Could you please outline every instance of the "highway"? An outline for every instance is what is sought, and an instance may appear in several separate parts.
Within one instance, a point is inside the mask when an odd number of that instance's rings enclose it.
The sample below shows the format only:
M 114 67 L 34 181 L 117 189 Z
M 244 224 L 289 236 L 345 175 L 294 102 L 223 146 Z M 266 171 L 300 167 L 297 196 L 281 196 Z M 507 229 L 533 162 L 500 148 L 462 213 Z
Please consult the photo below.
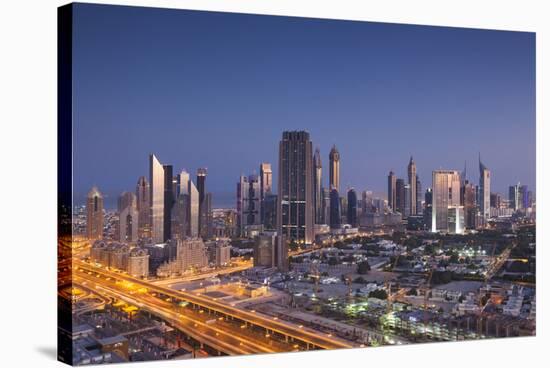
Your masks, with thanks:
M 127 275 L 106 270 L 104 268 L 96 267 L 79 260 L 74 260 L 75 265 L 89 272 L 93 272 L 108 277 L 126 281 L 143 287 L 150 291 L 163 294 L 168 297 L 187 302 L 217 313 L 223 316 L 227 316 L 253 325 L 265 329 L 267 334 L 279 333 L 280 335 L 289 337 L 290 340 L 296 340 L 303 343 L 312 348 L 330 349 L 351 348 L 359 345 L 315 331 L 309 331 L 304 327 L 281 321 L 274 317 L 273 318 L 250 311 L 242 310 L 203 296 L 188 292 L 174 290 L 147 282 Z
M 153 297 L 147 293 L 131 293 L 130 289 L 124 290 L 124 286 L 117 285 L 115 281 L 109 282 L 105 279 L 84 273 L 75 277 L 75 284 L 93 287 L 96 293 L 116 298 L 145 310 L 162 318 L 189 336 L 219 351 L 229 355 L 268 353 L 283 351 L 292 351 L 293 347 L 277 343 L 266 338 L 262 341 L 256 336 L 243 330 L 239 331 L 231 324 L 206 315 L 200 317 L 192 310 L 178 309 L 172 303 Z M 207 322 L 215 319 L 215 323 Z

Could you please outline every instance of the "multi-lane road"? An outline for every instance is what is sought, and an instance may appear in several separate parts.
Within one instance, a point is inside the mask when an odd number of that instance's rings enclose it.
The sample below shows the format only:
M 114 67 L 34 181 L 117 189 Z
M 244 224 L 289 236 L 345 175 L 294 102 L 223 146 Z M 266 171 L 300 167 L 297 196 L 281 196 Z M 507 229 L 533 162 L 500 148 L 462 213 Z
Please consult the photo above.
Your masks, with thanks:
M 75 265 L 81 270 L 77 275 L 99 284 L 103 291 L 139 306 L 140 304 L 148 310 L 157 314 L 163 313 L 162 317 L 172 321 L 184 318 L 168 311 L 166 305 L 161 310 L 159 302 L 151 300 L 151 293 L 162 295 L 174 301 L 181 301 L 189 303 L 205 313 L 211 313 L 224 318 L 242 323 L 240 327 L 231 326 L 231 331 L 227 332 L 232 338 L 236 338 L 246 328 L 262 331 L 261 334 L 268 337 L 281 336 L 285 339 L 280 342 L 284 345 L 274 345 L 274 339 L 269 339 L 266 346 L 258 341 L 257 336 L 242 336 L 237 346 L 251 349 L 255 351 L 238 354 L 245 354 L 275 351 L 292 351 L 300 347 L 311 348 L 330 349 L 349 348 L 359 346 L 354 343 L 318 332 L 309 330 L 303 326 L 290 323 L 252 311 L 243 310 L 217 301 L 208 297 L 189 292 L 177 291 L 123 274 L 107 270 L 103 268 L 94 266 L 79 260 L 75 260 Z M 106 279 L 124 281 L 143 289 L 147 290 L 147 293 L 132 293 L 119 288 L 114 289 L 107 281 L 102 281 Z M 196 316 L 192 316 L 190 322 L 198 323 Z M 193 326 L 195 329 L 201 325 Z M 219 333 L 221 337 L 221 331 L 214 331 Z M 219 336 L 215 336 L 218 340 Z

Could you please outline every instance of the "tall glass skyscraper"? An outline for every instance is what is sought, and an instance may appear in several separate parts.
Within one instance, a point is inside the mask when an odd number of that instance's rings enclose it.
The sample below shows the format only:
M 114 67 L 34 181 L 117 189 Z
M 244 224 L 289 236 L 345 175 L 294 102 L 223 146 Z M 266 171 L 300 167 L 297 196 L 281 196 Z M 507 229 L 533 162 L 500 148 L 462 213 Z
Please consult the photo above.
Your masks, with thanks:
M 341 214 L 340 199 L 338 191 L 335 189 L 330 190 L 330 228 L 337 229 L 341 227 Z
M 461 181 L 459 172 L 452 170 L 435 170 L 432 175 L 432 232 L 449 232 L 449 214 L 451 213 L 456 214 L 456 208 L 460 207 L 460 187 Z M 461 228 L 461 225 L 455 225 L 455 228 Z
M 86 226 L 86 235 L 89 240 L 95 240 L 103 238 L 103 226 L 104 222 L 103 211 L 103 197 L 96 186 L 92 187 L 87 196 L 86 209 L 87 219 Z
M 416 169 L 416 165 L 414 161 L 412 155 L 407 168 L 408 178 L 408 183 L 410 187 L 410 194 L 408 202 L 406 206 L 409 210 L 408 214 L 413 215 L 417 215 L 417 195 L 416 182 L 417 178 Z
M 313 160 L 314 172 L 314 197 L 315 219 L 315 223 L 320 224 L 324 223 L 323 218 L 322 193 L 322 164 L 321 157 L 319 149 L 316 149 Z
M 284 131 L 279 146 L 278 206 L 278 232 L 289 241 L 294 241 L 300 244 L 311 244 L 313 240 L 314 211 L 313 202 L 313 168 L 312 145 L 308 131 Z
M 329 177 L 330 175 L 329 182 L 329 190 L 336 189 L 338 192 L 340 189 L 340 156 L 339 152 L 334 144 L 329 154 Z
M 391 209 L 393 211 L 397 211 L 396 198 L 396 180 L 397 180 L 396 176 L 393 171 L 390 171 L 388 177 L 388 205 Z
M 164 194 L 165 194 L 164 187 L 165 179 L 164 168 L 155 155 L 151 153 L 149 162 L 150 174 L 150 189 L 151 211 L 151 236 L 154 243 L 164 243 L 164 207 L 165 203 Z
M 136 187 L 137 208 L 138 212 L 138 236 L 141 238 L 148 238 L 151 236 L 150 225 L 150 212 L 151 208 L 150 197 L 150 187 L 148 182 L 145 176 L 141 176 L 138 180 Z
M 357 222 L 357 195 L 356 191 L 352 188 L 352 189 L 348 190 L 347 197 L 347 223 L 351 225 L 353 227 L 357 227 L 358 223 Z
M 479 206 L 482 218 L 483 218 L 484 224 L 490 215 L 490 197 L 491 191 L 490 187 L 491 177 L 490 171 L 481 161 L 481 157 L 479 157 L 479 168 L 480 172 L 479 183 Z

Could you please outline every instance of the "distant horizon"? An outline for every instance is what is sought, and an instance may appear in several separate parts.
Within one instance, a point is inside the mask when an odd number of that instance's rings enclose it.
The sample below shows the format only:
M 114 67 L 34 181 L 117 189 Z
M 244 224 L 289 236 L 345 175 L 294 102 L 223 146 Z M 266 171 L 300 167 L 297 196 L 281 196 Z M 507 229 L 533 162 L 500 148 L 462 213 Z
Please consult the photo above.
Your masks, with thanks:
M 392 169 L 398 178 L 406 179 L 406 166 L 413 155 L 423 190 L 431 186 L 431 171 L 442 168 L 462 171 L 466 160 L 469 180 L 478 183 L 478 153 L 492 174 L 491 191 L 507 197 L 508 186 L 522 182 L 535 194 L 535 33 L 226 13 L 166 9 L 75 4 L 73 63 L 74 93 L 74 199 L 84 196 L 94 184 L 111 197 L 124 191 L 134 191 L 138 176 L 148 176 L 148 155 L 155 152 L 161 163 L 173 165 L 175 174 L 185 168 L 195 181 L 197 167 L 208 167 L 207 190 L 213 193 L 216 208 L 216 194 L 235 193 L 238 176 L 259 173 L 260 162 L 272 163 L 274 188 L 277 184 L 278 144 L 284 130 L 308 130 L 315 148 L 320 147 L 323 167 L 323 186 L 328 186 L 328 153 L 334 144 L 341 154 L 341 196 L 349 186 L 359 191 L 370 190 L 386 198 L 387 175 Z

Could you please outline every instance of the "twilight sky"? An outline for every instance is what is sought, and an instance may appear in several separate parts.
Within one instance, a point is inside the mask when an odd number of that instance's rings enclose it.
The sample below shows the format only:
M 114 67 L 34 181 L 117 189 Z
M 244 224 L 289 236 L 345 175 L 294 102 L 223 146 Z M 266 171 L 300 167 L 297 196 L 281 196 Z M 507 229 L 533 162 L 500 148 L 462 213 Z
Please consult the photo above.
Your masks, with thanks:
M 95 184 L 112 199 L 123 190 L 134 190 L 139 175 L 148 175 L 148 153 L 155 153 L 163 164 L 173 164 L 175 173 L 184 168 L 194 176 L 198 167 L 208 167 L 207 189 L 214 193 L 214 205 L 230 205 L 239 175 L 257 172 L 261 161 L 272 163 L 277 178 L 278 143 L 283 130 L 309 130 L 314 146 L 321 148 L 324 181 L 328 183 L 328 152 L 335 143 L 341 154 L 341 186 L 385 194 L 388 170 L 393 169 L 399 177 L 405 177 L 409 156 L 413 154 L 423 187 L 431 186 L 431 170 L 440 168 L 462 170 L 466 160 L 470 180 L 478 181 L 477 153 L 492 172 L 492 190 L 507 195 L 507 186 L 520 181 L 535 189 L 535 33 L 527 33 L 251 15 L 79 4 L 74 12 L 74 188 L 77 200 Z

